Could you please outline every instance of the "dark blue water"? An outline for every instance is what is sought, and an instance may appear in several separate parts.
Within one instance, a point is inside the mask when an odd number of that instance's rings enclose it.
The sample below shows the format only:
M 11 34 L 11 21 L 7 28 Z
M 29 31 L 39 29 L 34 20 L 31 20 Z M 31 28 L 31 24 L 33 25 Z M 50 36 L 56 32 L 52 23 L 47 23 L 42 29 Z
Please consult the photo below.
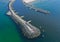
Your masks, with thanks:
M 46 15 L 42 13 L 35 12 L 35 11 L 28 8 L 24 6 L 21 0 L 16 0 L 16 2 L 14 4 L 14 8 L 18 13 L 19 11 L 19 15 L 21 15 L 25 16 L 24 19 L 28 21 L 28 20 L 32 20 L 32 22 L 31 23 L 37 27 L 39 28 L 41 25 L 43 30 L 44 28 L 45 32 L 41 35 L 45 35 L 45 37 L 44 38 L 40 37 L 32 40 L 30 40 L 23 38 L 24 41 L 29 42 L 60 42 L 60 11 L 59 13 L 60 9 L 60 5 L 58 4 L 60 4 L 60 0 L 48 0 L 44 2 L 43 1 L 41 2 L 35 3 L 31 5 L 35 6 L 33 7 L 40 8 L 50 11 L 50 14 L 48 15 Z

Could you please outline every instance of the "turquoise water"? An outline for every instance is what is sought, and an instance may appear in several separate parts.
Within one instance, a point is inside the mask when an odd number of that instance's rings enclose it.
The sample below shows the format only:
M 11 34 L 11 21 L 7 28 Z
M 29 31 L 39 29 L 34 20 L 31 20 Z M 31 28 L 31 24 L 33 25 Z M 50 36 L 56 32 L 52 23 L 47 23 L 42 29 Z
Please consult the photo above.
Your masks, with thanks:
M 13 22 L 6 14 L 8 10 L 8 0 L 3 2 L 3 0 L 0 0 L 0 42 L 18 42 L 22 41 L 20 37 L 18 36 L 18 32 L 17 32 L 15 24 Z
M 60 9 L 60 5 L 58 4 L 60 4 L 60 0 L 48 0 L 43 2 L 42 0 L 42 2 L 34 3 L 33 6 L 37 8 L 41 8 L 47 10 L 51 12 L 49 15 L 46 15 L 42 13 L 36 12 L 35 11 L 28 8 L 24 6 L 21 0 L 16 0 L 14 4 L 13 5 L 13 6 L 16 11 L 17 13 L 18 11 L 18 14 L 22 16 L 23 15 L 25 20 L 28 20 L 26 21 L 31 20 L 33 21 L 31 23 L 37 27 L 39 28 L 41 25 L 43 30 L 44 29 L 45 32 L 41 34 L 45 36 L 43 37 L 41 37 L 41 36 L 37 38 L 33 39 L 29 39 L 25 38 L 21 32 L 21 29 L 20 31 L 17 25 L 16 25 L 12 19 L 8 16 L 6 14 L 8 11 L 8 0 L 5 1 L 1 0 L 0 3 L 0 42 L 60 42 L 60 11 L 59 13 Z M 20 26 L 20 28 L 21 28 L 21 27 Z

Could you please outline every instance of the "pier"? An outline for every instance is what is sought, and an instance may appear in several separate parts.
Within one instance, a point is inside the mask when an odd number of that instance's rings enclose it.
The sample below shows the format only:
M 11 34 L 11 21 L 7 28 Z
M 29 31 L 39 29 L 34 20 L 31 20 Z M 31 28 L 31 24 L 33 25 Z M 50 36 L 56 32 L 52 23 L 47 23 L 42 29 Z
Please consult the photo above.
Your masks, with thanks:
M 29 4 L 33 2 L 37 0 L 33 0 L 29 2 L 30 1 L 26 1 L 24 0 L 22 1 L 25 6 L 28 7 L 33 10 L 37 12 L 46 14 L 50 14 L 50 11 L 45 10 L 40 8 L 36 8 L 32 5 Z
M 41 33 L 40 29 L 36 27 L 29 23 L 32 21 L 26 21 L 23 19 L 21 18 L 24 16 L 21 16 L 17 15 L 17 14 L 13 9 L 12 4 L 16 1 L 14 0 L 10 0 L 9 7 L 9 12 L 8 10 L 7 15 L 11 17 L 15 22 L 15 23 L 23 26 L 25 28 L 21 28 L 22 31 L 25 37 L 33 39 L 31 38 L 35 38 L 41 35 Z

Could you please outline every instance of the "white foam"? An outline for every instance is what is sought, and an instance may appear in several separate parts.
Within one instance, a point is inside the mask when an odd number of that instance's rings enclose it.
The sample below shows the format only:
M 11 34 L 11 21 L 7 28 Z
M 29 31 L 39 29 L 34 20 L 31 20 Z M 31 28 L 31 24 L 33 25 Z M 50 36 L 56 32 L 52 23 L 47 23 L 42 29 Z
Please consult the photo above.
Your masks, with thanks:
M 28 3 L 34 2 L 36 0 L 23 0 L 23 2 Z

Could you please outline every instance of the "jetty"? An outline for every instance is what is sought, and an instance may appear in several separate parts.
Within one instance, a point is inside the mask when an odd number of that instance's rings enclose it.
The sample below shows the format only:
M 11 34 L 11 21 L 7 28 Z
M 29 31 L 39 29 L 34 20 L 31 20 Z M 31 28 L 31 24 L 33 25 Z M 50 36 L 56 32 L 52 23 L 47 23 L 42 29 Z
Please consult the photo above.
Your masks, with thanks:
M 46 14 L 50 14 L 50 11 L 45 10 L 40 8 L 37 8 L 30 4 L 32 3 L 36 1 L 37 0 L 22 0 L 23 4 L 27 7 L 28 7 L 33 10 L 37 12 L 43 13 Z
M 7 13 L 8 16 L 12 18 L 17 25 L 22 25 L 23 28 L 19 28 L 21 29 L 24 36 L 31 39 L 34 38 L 38 37 L 42 34 L 41 33 L 40 29 L 34 26 L 30 23 L 32 21 L 25 21 L 23 18 L 22 20 L 23 16 L 20 16 L 14 11 L 12 6 L 15 1 L 16 0 L 10 0 L 9 5 L 9 11 Z

